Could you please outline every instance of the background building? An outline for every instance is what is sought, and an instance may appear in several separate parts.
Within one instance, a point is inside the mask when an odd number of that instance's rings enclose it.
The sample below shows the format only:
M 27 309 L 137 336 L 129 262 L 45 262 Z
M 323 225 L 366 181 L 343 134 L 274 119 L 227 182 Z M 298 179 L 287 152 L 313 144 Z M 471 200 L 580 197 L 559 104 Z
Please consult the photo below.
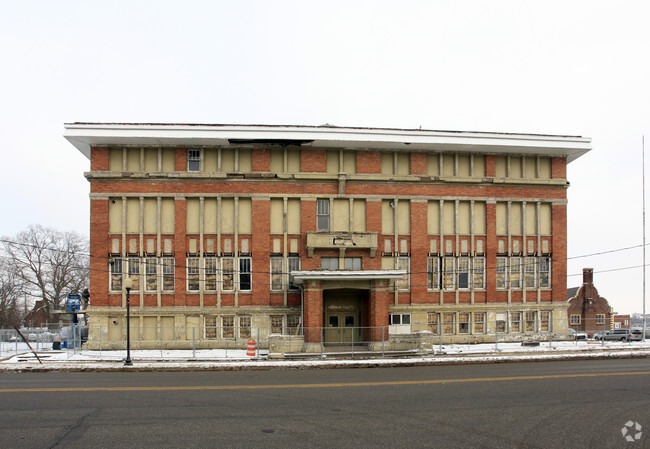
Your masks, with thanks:
M 486 340 L 496 331 L 514 340 L 530 334 L 568 332 L 566 291 L 566 164 L 590 150 L 590 139 L 579 137 L 465 132 L 296 126 L 188 125 L 67 123 L 65 137 L 91 160 L 91 171 L 85 174 L 91 185 L 91 326 L 90 342 L 123 339 L 125 297 L 121 281 L 126 274 L 136 281 L 131 296 L 133 323 L 132 340 L 179 342 L 194 339 L 211 348 L 232 340 L 247 340 L 253 328 L 267 334 L 303 334 L 306 351 L 323 341 L 351 340 L 375 342 L 428 329 L 449 341 Z
M 569 322 L 571 328 L 577 331 L 586 332 L 591 335 L 606 330 L 614 329 L 614 323 L 612 309 L 606 299 L 600 296 L 593 282 L 593 268 L 583 268 L 583 281 L 582 286 L 577 289 L 573 297 L 568 300 L 569 306 L 568 310 Z

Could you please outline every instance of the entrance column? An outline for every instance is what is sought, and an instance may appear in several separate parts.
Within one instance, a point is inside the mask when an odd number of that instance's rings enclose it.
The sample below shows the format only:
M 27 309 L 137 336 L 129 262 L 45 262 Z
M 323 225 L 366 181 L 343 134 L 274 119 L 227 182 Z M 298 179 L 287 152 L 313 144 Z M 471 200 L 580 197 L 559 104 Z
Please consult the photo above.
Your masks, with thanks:
M 383 334 L 383 338 L 386 342 L 388 338 L 389 310 L 390 300 L 389 281 L 384 279 L 379 280 L 375 280 L 370 290 L 370 296 L 369 300 L 370 306 L 370 341 L 382 341 L 382 327 L 384 327 Z
M 323 296 L 320 281 L 316 280 L 307 280 L 304 286 L 303 309 L 304 321 L 303 325 L 304 329 L 304 341 L 307 343 L 321 343 L 321 331 L 323 320 Z

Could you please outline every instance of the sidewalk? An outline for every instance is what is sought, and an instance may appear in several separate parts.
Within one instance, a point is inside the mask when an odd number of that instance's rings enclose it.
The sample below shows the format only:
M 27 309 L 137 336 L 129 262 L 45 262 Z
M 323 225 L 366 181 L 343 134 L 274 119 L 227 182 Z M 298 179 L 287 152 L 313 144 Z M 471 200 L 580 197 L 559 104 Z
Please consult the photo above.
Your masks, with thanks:
M 299 360 L 269 359 L 265 350 L 258 357 L 247 357 L 244 350 L 229 350 L 224 354 L 224 350 L 131 350 L 132 366 L 124 366 L 125 351 L 37 351 L 42 365 L 30 351 L 0 359 L 0 372 L 31 372 L 54 371 L 74 372 L 93 371 L 168 371 L 235 370 L 298 369 L 414 366 L 518 362 L 618 358 L 650 358 L 650 342 L 635 342 L 631 343 L 609 342 L 605 343 L 581 341 L 577 342 L 544 342 L 537 346 L 530 347 L 515 343 L 434 346 L 434 352 L 414 352 L 397 356 L 386 353 L 384 359 L 368 353 L 356 352 L 353 359 L 350 354 L 320 354 L 306 355 Z

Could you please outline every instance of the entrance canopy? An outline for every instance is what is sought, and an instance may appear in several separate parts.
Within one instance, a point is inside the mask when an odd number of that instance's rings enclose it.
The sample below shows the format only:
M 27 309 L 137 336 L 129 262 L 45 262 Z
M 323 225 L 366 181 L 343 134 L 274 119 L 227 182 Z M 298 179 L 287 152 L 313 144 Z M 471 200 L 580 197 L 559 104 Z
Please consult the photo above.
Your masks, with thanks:
M 316 270 L 312 271 L 292 271 L 290 274 L 294 284 L 300 285 L 307 281 L 313 280 L 326 281 L 363 281 L 386 280 L 400 280 L 408 273 L 404 270 L 365 270 L 361 271 L 345 270 Z

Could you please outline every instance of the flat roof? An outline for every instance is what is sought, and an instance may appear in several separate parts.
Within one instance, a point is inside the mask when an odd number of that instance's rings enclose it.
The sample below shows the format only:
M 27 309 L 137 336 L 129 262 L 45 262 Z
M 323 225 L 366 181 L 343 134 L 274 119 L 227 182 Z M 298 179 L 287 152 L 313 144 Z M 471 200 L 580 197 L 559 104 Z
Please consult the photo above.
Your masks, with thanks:
M 413 129 L 347 127 L 330 125 L 316 126 L 290 125 L 187 124 L 141 123 L 101 123 L 75 122 L 65 124 L 64 137 L 89 159 L 91 146 L 217 146 L 252 145 L 298 145 L 302 147 L 349 149 L 354 150 L 384 150 L 510 154 L 524 154 L 566 157 L 569 163 L 591 150 L 591 138 L 578 136 L 464 131 L 444 131 Z
M 342 281 L 377 280 L 383 279 L 388 280 L 398 280 L 403 278 L 408 273 L 404 270 L 315 270 L 311 271 L 291 271 L 290 275 L 294 283 L 301 284 L 307 280 Z

